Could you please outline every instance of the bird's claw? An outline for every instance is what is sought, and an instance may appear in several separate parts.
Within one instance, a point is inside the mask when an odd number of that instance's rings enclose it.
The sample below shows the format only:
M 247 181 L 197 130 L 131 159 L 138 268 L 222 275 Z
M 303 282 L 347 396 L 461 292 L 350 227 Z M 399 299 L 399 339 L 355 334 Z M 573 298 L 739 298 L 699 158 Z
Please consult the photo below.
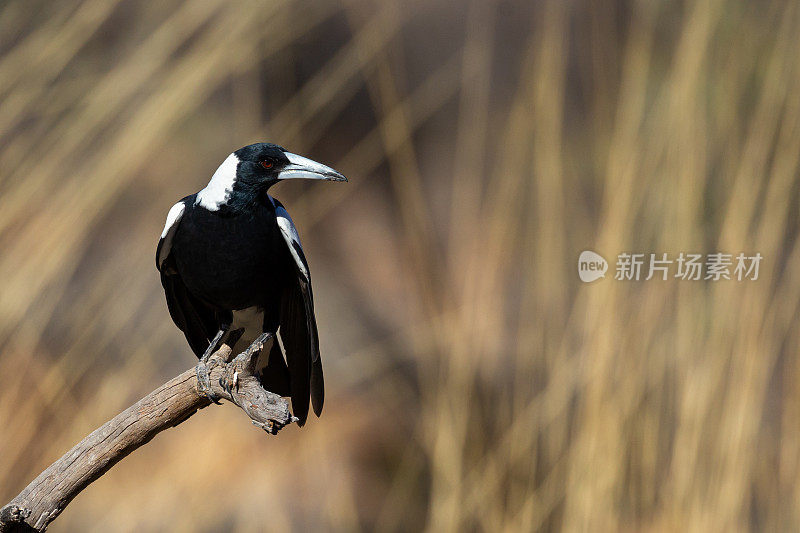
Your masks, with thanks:
M 220 403 L 218 398 L 213 392 L 211 388 L 209 372 L 208 366 L 204 362 L 200 361 L 196 367 L 196 373 L 199 391 L 208 398 L 211 402 L 219 405 Z
M 263 333 L 256 338 L 246 350 L 245 353 L 248 358 L 261 351 L 266 341 L 270 339 L 273 335 L 270 333 Z
M 228 394 L 232 396 L 234 389 L 238 392 L 238 388 L 239 378 L 238 380 L 239 372 L 234 370 L 232 377 L 228 377 L 224 376 L 219 379 L 219 384 Z

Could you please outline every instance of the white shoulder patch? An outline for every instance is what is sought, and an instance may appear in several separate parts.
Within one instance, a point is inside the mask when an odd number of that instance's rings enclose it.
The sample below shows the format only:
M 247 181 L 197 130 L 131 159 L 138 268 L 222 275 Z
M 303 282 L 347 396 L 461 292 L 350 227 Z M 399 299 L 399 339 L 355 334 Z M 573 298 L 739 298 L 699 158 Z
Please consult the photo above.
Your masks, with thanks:
M 182 215 L 185 210 L 185 204 L 181 201 L 172 206 L 172 207 L 168 213 L 165 226 L 161 234 L 161 238 L 165 237 L 173 226 L 178 222 Z
M 173 206 L 168 213 L 166 223 L 161 235 L 161 241 L 159 244 L 157 262 L 159 269 L 170 252 L 173 239 L 180 220 L 185 210 L 186 206 L 182 200 Z
M 216 170 L 207 186 L 198 193 L 196 197 L 196 203 L 211 211 L 218 211 L 221 205 L 227 202 L 233 189 L 233 185 L 236 179 L 236 174 L 239 161 L 238 157 L 232 152 Z
M 288 212 L 283 206 L 277 205 L 272 197 L 268 197 L 275 207 L 276 211 L 277 223 L 292 255 L 301 273 L 302 273 L 308 281 L 309 277 L 309 273 L 304 263 L 295 248 L 294 243 L 302 249 L 298 232 Z

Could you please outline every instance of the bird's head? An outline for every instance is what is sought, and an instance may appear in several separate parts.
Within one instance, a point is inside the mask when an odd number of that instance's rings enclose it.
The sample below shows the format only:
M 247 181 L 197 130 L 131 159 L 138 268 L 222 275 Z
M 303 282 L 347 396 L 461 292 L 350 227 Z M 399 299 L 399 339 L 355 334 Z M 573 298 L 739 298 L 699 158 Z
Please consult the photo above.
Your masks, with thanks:
M 294 154 L 277 145 L 268 143 L 256 143 L 239 149 L 234 153 L 239 160 L 237 171 L 238 179 L 250 182 L 257 182 L 269 187 L 283 180 L 299 178 L 332 181 L 348 181 L 343 175 L 331 168 L 299 155 Z
M 280 181 L 299 178 L 332 181 L 347 181 L 346 177 L 329 167 L 299 155 L 292 153 L 277 145 L 269 143 L 255 143 L 236 150 L 220 165 L 206 188 L 198 194 L 198 202 L 210 209 L 217 210 L 223 205 L 234 209 L 251 203 L 261 197 L 265 198 L 268 189 Z

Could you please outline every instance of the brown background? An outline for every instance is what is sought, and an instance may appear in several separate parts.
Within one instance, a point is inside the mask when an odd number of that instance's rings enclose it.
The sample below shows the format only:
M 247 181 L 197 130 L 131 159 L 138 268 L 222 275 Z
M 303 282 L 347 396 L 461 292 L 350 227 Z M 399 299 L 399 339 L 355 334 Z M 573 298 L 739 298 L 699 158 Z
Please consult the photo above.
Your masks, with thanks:
M 798 3 L 789 1 L 423 1 L 189 0 L 182 2 L 13 0 L 0 4 L 0 500 L 7 501 L 37 473 L 93 428 L 195 360 L 169 318 L 154 263 L 154 250 L 168 210 L 177 199 L 201 189 L 228 152 L 251 142 L 269 140 L 336 168 L 350 177 L 350 184 L 285 183 L 273 189 L 298 224 L 313 274 L 328 392 L 323 418 L 268 439 L 230 406 L 210 408 L 133 454 L 78 497 L 53 525 L 51 531 L 419 530 L 716 530 L 799 529 L 800 387 L 798 380 L 798 159 L 800 155 L 800 72 Z M 614 257 L 621 252 L 760 252 L 764 257 L 758 282 L 613 281 Z M 587 248 L 602 254 L 612 263 L 608 278 L 585 286 L 576 276 L 577 256 Z

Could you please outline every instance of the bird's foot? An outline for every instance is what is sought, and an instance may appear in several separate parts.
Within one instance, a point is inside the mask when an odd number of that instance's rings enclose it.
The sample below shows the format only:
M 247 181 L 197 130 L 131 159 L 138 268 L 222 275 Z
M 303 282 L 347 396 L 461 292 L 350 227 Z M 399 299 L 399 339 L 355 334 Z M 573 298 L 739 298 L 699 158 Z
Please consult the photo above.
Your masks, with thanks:
M 248 361 L 253 360 L 256 355 L 261 351 L 264 345 L 269 339 L 273 338 L 274 334 L 266 332 L 259 335 L 243 353 L 237 356 L 237 359 L 241 357 Z
M 261 333 L 251 344 L 246 350 L 236 356 L 231 362 L 225 377 L 220 378 L 220 384 L 229 394 L 234 390 L 238 390 L 239 377 L 244 374 L 256 375 L 256 371 L 255 366 L 258 359 L 259 352 L 263 349 L 265 343 L 273 337 L 273 333 Z
M 210 343 L 204 354 L 201 357 L 196 367 L 196 374 L 199 391 L 209 399 L 213 403 L 220 404 L 219 399 L 213 392 L 211 388 L 209 373 L 211 369 L 216 365 L 217 361 L 211 357 L 217 348 L 224 335 L 229 329 L 230 325 L 224 325 L 217 333 Z
M 216 361 L 212 359 L 207 363 L 201 359 L 196 366 L 196 372 L 198 387 L 199 391 L 209 399 L 213 403 L 220 404 L 219 399 L 213 392 L 211 387 L 209 374 L 211 369 Z

